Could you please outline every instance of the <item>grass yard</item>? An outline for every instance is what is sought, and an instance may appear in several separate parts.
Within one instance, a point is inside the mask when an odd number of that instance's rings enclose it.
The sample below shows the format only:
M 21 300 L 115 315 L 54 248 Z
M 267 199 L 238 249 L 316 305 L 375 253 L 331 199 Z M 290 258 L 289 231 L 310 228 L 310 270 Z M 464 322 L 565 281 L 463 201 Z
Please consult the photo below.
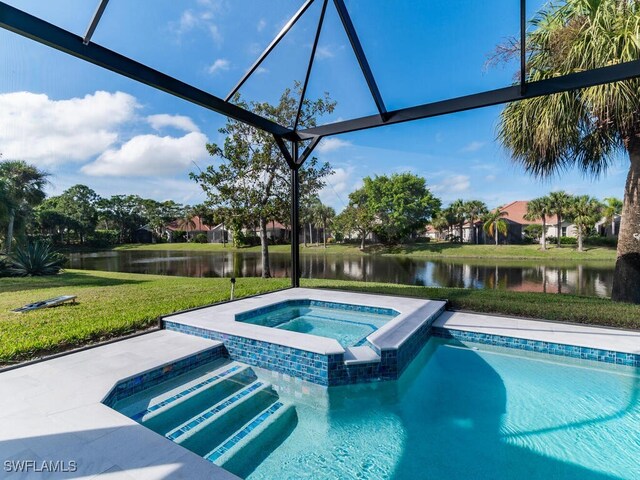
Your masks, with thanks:
M 69 270 L 55 277 L 31 278 L 0 278 L 0 365 L 5 365 L 144 330 L 154 326 L 158 316 L 189 308 L 229 299 L 229 280 L 217 278 L 194 278 L 73 270 Z M 452 288 L 433 288 L 390 284 L 327 280 L 303 280 L 301 286 L 439 299 L 449 299 L 453 308 L 485 312 L 616 327 L 640 329 L 640 306 L 616 303 L 599 298 L 492 290 L 471 290 Z M 238 297 L 289 287 L 289 279 L 239 278 L 235 288 Z M 78 303 L 20 314 L 9 311 L 30 302 L 57 296 L 64 294 L 78 294 Z
M 593 260 L 614 262 L 616 258 L 616 248 L 586 246 L 584 252 L 577 252 L 575 246 L 549 246 L 546 251 L 541 251 L 539 245 L 477 245 L 446 243 L 418 243 L 388 247 L 380 245 L 367 246 L 364 252 L 359 250 L 358 245 L 348 244 L 329 244 L 326 249 L 321 245 L 300 246 L 300 254 L 353 255 L 397 255 L 428 258 L 477 258 L 571 260 Z M 212 252 L 224 251 L 235 252 L 260 252 L 260 247 L 235 248 L 230 245 L 224 247 L 220 244 L 174 243 L 172 244 L 143 244 L 123 245 L 115 248 L 115 250 L 183 251 Z M 274 245 L 269 247 L 270 252 L 283 253 L 290 253 L 290 245 Z
M 228 279 L 214 278 L 191 278 L 74 270 L 68 270 L 61 274 L 53 277 L 13 278 L 0 278 L 0 365 L 32 358 L 147 329 L 155 325 L 158 316 L 184 309 L 229 299 L 230 284 Z M 287 279 L 275 279 L 266 281 L 258 278 L 239 278 L 236 285 L 236 296 L 244 296 L 286 287 L 290 284 Z M 65 294 L 74 294 L 78 296 L 78 304 L 71 304 L 19 314 L 10 311 L 28 303 Z

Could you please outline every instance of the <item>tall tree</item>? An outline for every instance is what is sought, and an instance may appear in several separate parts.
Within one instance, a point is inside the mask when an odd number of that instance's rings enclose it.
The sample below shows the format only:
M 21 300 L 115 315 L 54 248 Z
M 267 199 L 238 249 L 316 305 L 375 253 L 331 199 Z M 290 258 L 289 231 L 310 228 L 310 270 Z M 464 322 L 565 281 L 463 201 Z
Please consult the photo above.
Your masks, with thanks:
M 96 192 L 87 186 L 78 184 L 73 186 L 66 190 L 58 197 L 57 208 L 59 212 L 72 220 L 75 231 L 81 244 L 84 244 L 87 235 L 95 230 L 98 219 L 98 211 L 97 207 L 100 197 Z
M 331 207 L 323 204 L 319 204 L 321 205 L 316 209 L 316 220 L 318 224 L 322 226 L 323 234 L 323 246 L 326 250 L 327 230 L 336 215 L 335 210 Z
M 264 278 L 270 277 L 267 224 L 270 219 L 280 217 L 289 205 L 290 177 L 289 169 L 272 135 L 229 118 L 226 125 L 219 132 L 226 136 L 223 146 L 208 143 L 207 150 L 217 161 L 215 165 L 210 165 L 205 170 L 191 173 L 191 178 L 200 184 L 212 205 L 227 208 L 235 212 L 246 222 L 250 218 L 257 219 L 260 231 L 262 259 L 262 274 Z M 238 94 L 234 98 L 234 103 L 281 124 L 294 126 L 298 108 L 298 96 L 287 88 L 276 105 L 255 102 L 245 103 Z M 303 198 L 317 193 L 324 185 L 324 178 L 333 172 L 328 164 L 319 164 L 316 158 L 310 158 L 300 170 L 300 184 Z M 298 127 L 303 128 L 315 126 L 318 118 L 333 111 L 336 103 L 326 97 L 314 100 L 305 99 Z M 299 92 L 299 83 L 294 88 Z
M 115 195 L 108 198 L 102 198 L 98 203 L 99 216 L 105 227 L 113 229 L 118 231 L 118 243 L 132 242 L 136 230 L 146 224 L 146 219 L 144 213 L 143 199 L 136 195 Z
M 45 196 L 44 188 L 47 183 L 48 173 L 39 169 L 20 160 L 8 160 L 0 162 L 0 180 L 3 185 L 3 194 L 6 200 L 5 207 L 7 211 L 7 232 L 5 238 L 5 252 L 10 253 L 14 235 L 14 229 L 16 216 L 19 212 L 23 213 L 30 210 L 44 200 Z
M 483 217 L 483 229 L 487 234 L 495 239 L 495 245 L 499 246 L 499 233 L 506 237 L 508 233 L 508 222 L 503 218 L 508 216 L 508 212 L 495 209 L 494 211 L 490 212 Z
M 403 173 L 363 178 L 363 190 L 369 210 L 377 218 L 373 228 L 377 236 L 385 243 L 399 243 L 417 231 L 423 229 L 440 207 L 440 200 L 434 196 L 428 188 L 424 178 L 410 173 Z
M 190 240 L 189 233 L 196 228 L 196 224 L 195 220 L 196 214 L 191 206 L 185 206 L 177 219 L 177 224 L 179 228 L 185 231 L 185 237 L 187 242 L 191 241 Z
M 364 250 L 367 236 L 372 233 L 378 220 L 369 200 L 369 194 L 363 187 L 354 191 L 349 194 L 349 203 L 345 209 L 341 212 L 337 219 L 337 223 L 346 235 L 350 236 L 354 231 L 360 239 L 360 250 Z
M 617 198 L 613 197 L 604 198 L 604 202 L 603 215 L 606 221 L 611 224 L 612 237 L 617 235 L 616 229 L 615 218 L 617 215 L 621 215 L 623 207 L 623 202 Z
M 485 203 L 479 200 L 471 200 L 463 203 L 462 209 L 466 218 L 470 224 L 471 234 L 471 242 L 477 244 L 478 242 L 478 237 L 475 225 L 476 221 L 481 218 L 488 213 L 488 209 Z
M 602 204 L 595 199 L 586 195 L 574 197 L 570 206 L 570 215 L 577 230 L 577 250 L 583 252 L 583 244 L 584 238 L 594 226 L 597 221 L 600 220 L 602 213 Z
M 444 214 L 444 210 L 435 215 L 431 222 L 432 227 L 438 232 L 440 236 L 450 228 L 449 222 Z
M 626 184 L 612 296 L 614 300 L 640 303 L 640 168 L 640 79 L 636 78 L 517 102 L 507 105 L 501 115 L 497 136 L 518 163 L 534 175 L 546 177 L 575 166 L 587 174 L 597 177 L 605 171 L 620 151 L 626 152 L 631 162 Z M 532 21 L 532 28 L 527 36 L 527 81 L 538 81 L 610 65 L 637 60 L 640 56 L 640 43 L 638 39 L 640 27 L 640 2 L 612 0 L 567 0 L 560 3 L 547 3 Z
M 548 201 L 550 208 L 550 212 L 557 216 L 556 233 L 556 243 L 558 247 L 561 245 L 562 227 L 562 223 L 568 215 L 573 201 L 573 197 L 565 192 L 563 191 L 558 191 L 552 192 L 548 195 Z
M 553 214 L 553 208 L 548 197 L 539 197 L 528 202 L 527 207 L 527 211 L 524 217 L 526 220 L 533 221 L 540 219 L 542 223 L 541 238 L 541 250 L 546 250 L 546 234 L 547 226 L 546 222 L 548 216 Z
M 449 205 L 448 209 L 452 218 L 454 219 L 455 223 L 458 228 L 460 242 L 463 243 L 463 234 L 464 224 L 466 220 L 465 202 L 461 199 L 457 199 Z

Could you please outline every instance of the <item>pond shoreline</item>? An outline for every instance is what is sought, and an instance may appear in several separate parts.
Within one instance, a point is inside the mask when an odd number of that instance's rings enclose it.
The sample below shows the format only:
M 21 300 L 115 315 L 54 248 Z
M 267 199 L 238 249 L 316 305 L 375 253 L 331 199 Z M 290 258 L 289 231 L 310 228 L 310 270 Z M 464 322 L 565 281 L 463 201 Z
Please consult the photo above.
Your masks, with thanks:
M 392 246 L 386 246 L 381 244 L 369 245 L 362 252 L 357 244 L 328 244 L 326 249 L 322 244 L 300 245 L 300 255 L 309 254 L 367 256 L 399 256 L 433 258 L 460 258 L 516 259 L 520 260 L 533 259 L 579 261 L 599 261 L 616 262 L 616 249 L 612 247 L 594 246 L 586 246 L 584 252 L 578 252 L 575 246 L 567 245 L 548 245 L 545 251 L 540 250 L 540 245 L 482 245 L 436 242 L 426 242 Z M 236 248 L 229 244 L 225 245 L 208 243 L 203 244 L 191 243 L 165 243 L 163 244 L 132 244 L 122 245 L 106 250 L 123 251 L 173 251 L 196 252 L 260 252 L 260 246 Z M 290 245 L 269 245 L 269 253 L 290 253 Z M 80 248 L 79 252 L 87 250 Z M 75 252 L 72 248 L 68 252 Z
M 578 261 L 566 259 L 506 258 L 471 258 L 397 255 L 351 255 L 347 253 L 329 255 L 309 251 L 300 257 L 301 278 L 390 283 L 435 287 L 464 288 L 576 294 L 601 297 L 611 296 L 615 263 L 589 259 Z M 208 251 L 123 249 L 70 254 L 68 267 L 79 269 L 189 277 L 258 277 L 262 276 L 261 253 L 254 251 Z M 290 277 L 290 258 L 288 253 L 275 251 L 270 254 L 271 276 L 279 278 Z

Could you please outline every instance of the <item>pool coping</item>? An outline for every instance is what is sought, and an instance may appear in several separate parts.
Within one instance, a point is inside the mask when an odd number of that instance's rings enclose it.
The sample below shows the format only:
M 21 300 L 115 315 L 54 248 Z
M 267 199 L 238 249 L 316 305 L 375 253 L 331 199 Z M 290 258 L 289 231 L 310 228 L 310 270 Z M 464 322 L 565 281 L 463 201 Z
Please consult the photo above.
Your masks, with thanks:
M 163 317 L 163 324 L 171 323 L 208 330 L 213 330 L 221 334 L 238 336 L 322 355 L 344 355 L 345 349 L 335 339 L 294 332 L 236 321 L 235 315 L 293 300 L 311 300 L 358 305 L 373 308 L 383 308 L 395 310 L 400 314 L 368 336 L 367 340 L 382 351 L 396 349 L 408 340 L 428 317 L 444 306 L 445 302 L 407 297 L 402 297 L 402 302 L 398 303 L 398 297 L 373 294 L 365 294 L 346 291 L 308 288 L 296 288 L 267 293 L 227 304 L 220 304 L 192 311 L 182 312 Z
M 523 350 L 634 367 L 640 367 L 640 331 L 540 320 L 455 311 L 444 312 L 432 325 L 432 334 L 434 336 Z

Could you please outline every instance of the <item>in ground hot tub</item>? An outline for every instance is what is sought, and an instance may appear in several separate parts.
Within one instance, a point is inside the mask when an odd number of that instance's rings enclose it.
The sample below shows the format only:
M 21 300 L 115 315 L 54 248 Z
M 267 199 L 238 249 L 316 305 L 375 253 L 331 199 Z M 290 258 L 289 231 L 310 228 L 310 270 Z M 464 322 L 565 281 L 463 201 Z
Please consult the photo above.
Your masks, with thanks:
M 234 316 L 236 321 L 267 327 L 331 338 L 337 340 L 342 347 L 359 346 L 366 342 L 366 337 L 400 314 L 398 311 L 388 308 L 381 308 L 350 304 L 303 299 L 301 300 L 291 300 L 241 313 Z
M 165 328 L 223 342 L 230 359 L 275 372 L 284 379 L 295 378 L 326 386 L 397 379 L 429 338 L 431 325 L 444 309 L 446 302 L 411 298 L 317 289 L 295 288 L 255 296 L 231 302 L 166 316 L 162 322 Z

